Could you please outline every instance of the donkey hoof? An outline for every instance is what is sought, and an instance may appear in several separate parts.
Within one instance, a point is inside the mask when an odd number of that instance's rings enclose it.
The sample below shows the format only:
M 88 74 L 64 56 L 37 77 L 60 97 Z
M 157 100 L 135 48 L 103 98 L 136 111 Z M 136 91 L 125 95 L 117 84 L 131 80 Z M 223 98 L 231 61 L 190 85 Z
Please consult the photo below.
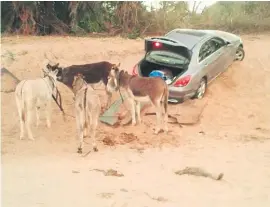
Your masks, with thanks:
M 154 134 L 157 134 L 155 135 L 160 134 L 158 133 L 162 130 L 158 128 L 154 130 Z
M 136 122 L 132 122 L 132 126 L 136 126 Z
M 34 141 L 35 139 L 33 137 L 29 137 L 29 140 Z
M 164 131 L 167 135 L 169 132 L 168 128 L 165 128 Z
M 98 152 L 98 148 L 97 147 L 93 147 L 94 152 Z
M 82 154 L 82 149 L 83 148 L 79 147 L 77 153 Z

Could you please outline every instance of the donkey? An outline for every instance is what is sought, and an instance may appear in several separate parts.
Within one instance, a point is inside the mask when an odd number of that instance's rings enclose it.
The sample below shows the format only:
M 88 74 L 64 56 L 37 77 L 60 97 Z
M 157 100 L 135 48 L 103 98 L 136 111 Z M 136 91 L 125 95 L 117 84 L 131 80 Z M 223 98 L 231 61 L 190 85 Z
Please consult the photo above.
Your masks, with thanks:
M 51 101 L 53 92 L 56 87 L 56 77 L 58 70 L 53 71 L 43 70 L 44 74 L 44 78 L 39 78 L 32 80 L 24 80 L 20 81 L 16 87 L 15 92 L 15 97 L 19 116 L 20 120 L 20 139 L 24 138 L 24 130 L 25 124 L 27 131 L 29 139 L 34 140 L 30 126 L 31 122 L 32 111 L 35 107 L 36 113 L 36 126 L 39 126 L 40 119 L 39 116 L 39 110 L 41 105 L 46 105 L 46 111 L 47 127 L 50 128 L 51 126 Z
M 55 64 L 56 65 L 47 64 L 47 68 L 54 71 L 54 70 L 58 69 L 57 78 L 57 80 L 61 82 L 71 89 L 74 78 L 74 77 L 77 73 L 81 73 L 85 78 L 85 82 L 88 84 L 92 84 L 96 83 L 103 82 L 105 89 L 108 82 L 108 76 L 112 68 L 120 66 L 120 62 L 118 65 L 105 61 L 101 61 L 103 62 L 98 62 L 89 64 L 77 65 L 72 65 L 64 68 L 60 67 L 59 68 L 59 63 Z M 111 92 L 106 90 L 107 98 L 107 102 L 105 106 L 107 109 L 111 101 L 112 95 L 112 93 Z
M 154 133 L 157 134 L 161 131 L 162 119 L 163 114 L 164 127 L 164 131 L 168 133 L 168 128 L 167 124 L 168 120 L 168 115 L 167 111 L 168 105 L 168 88 L 166 83 L 159 77 L 142 77 L 129 75 L 125 70 L 121 70 L 117 67 L 113 67 L 109 75 L 108 79 L 107 90 L 110 91 L 116 91 L 122 88 L 126 91 L 128 100 L 131 104 L 132 126 L 136 125 L 136 116 L 137 114 L 138 123 L 141 124 L 140 107 L 140 102 L 151 102 L 155 106 L 156 110 L 157 122 L 157 126 L 155 129 Z
M 80 141 L 77 153 L 82 153 L 83 143 L 84 136 L 85 138 L 89 132 L 90 128 L 91 128 L 92 137 L 93 141 L 93 149 L 94 151 L 98 151 L 96 144 L 96 130 L 98 123 L 99 117 L 101 110 L 101 105 L 99 97 L 95 92 L 93 88 L 85 82 L 84 78 L 85 78 L 82 74 L 78 74 L 73 77 L 75 78 L 74 79 L 72 85 L 72 89 L 75 95 L 75 106 L 76 120 L 79 139 L 79 143 Z

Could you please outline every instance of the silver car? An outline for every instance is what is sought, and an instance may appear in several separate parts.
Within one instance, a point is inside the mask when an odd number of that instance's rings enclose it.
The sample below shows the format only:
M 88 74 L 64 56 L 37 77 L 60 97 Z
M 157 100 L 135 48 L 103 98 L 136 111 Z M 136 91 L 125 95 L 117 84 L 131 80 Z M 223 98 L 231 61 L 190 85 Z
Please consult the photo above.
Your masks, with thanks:
M 154 37 L 145 39 L 145 49 L 146 53 L 142 60 L 134 66 L 132 74 L 147 77 L 152 76 L 158 76 L 164 79 L 168 85 L 169 91 L 169 102 L 178 103 L 190 98 L 196 98 L 200 99 L 204 96 L 208 84 L 227 69 L 235 60 L 241 61 L 245 58 L 245 53 L 243 47 L 243 43 L 240 37 L 230 33 L 214 30 L 174 29 L 162 37 Z

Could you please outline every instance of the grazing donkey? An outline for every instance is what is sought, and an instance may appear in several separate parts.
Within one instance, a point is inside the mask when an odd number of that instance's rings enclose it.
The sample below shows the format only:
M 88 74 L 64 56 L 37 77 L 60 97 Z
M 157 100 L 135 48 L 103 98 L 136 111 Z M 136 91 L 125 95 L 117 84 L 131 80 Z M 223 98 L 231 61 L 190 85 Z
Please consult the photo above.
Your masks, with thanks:
M 85 77 L 84 80 L 89 84 L 100 83 L 98 82 L 102 81 L 106 89 L 106 86 L 108 82 L 108 76 L 112 68 L 117 67 L 120 65 L 116 66 L 116 65 L 106 61 L 101 61 L 103 62 L 98 62 L 89 64 L 77 65 L 73 65 L 63 68 L 59 67 L 59 62 L 55 65 L 53 65 L 47 64 L 47 68 L 54 71 L 54 70 L 58 69 L 57 78 L 57 80 L 61 82 L 71 89 L 74 78 L 75 75 L 79 73 L 83 75 Z M 107 102 L 105 107 L 107 108 L 109 105 L 111 101 L 112 93 L 106 90 L 107 97 Z
M 89 132 L 91 128 L 93 143 L 93 149 L 94 151 L 98 151 L 96 144 L 96 129 L 98 124 L 100 112 L 101 110 L 101 105 L 99 97 L 95 92 L 93 88 L 85 82 L 84 77 L 82 74 L 77 74 L 74 78 L 72 85 L 72 89 L 75 95 L 75 108 L 77 127 L 79 138 L 79 143 L 80 141 L 77 153 L 82 153 L 83 143 L 83 139 Z
M 167 111 L 168 105 L 168 88 L 166 83 L 159 77 L 142 77 L 129 75 L 126 71 L 120 70 L 116 67 L 113 67 L 109 75 L 107 87 L 107 91 L 116 91 L 122 88 L 127 92 L 128 99 L 131 105 L 132 125 L 136 125 L 136 115 L 137 113 L 138 123 L 141 123 L 140 110 L 140 102 L 144 102 L 149 101 L 155 106 L 156 110 L 157 122 L 157 126 L 155 130 L 155 134 L 157 134 L 161 131 L 162 119 L 162 115 L 164 115 L 163 119 L 164 123 L 164 131 L 168 133 L 168 128 L 167 124 L 168 120 L 168 115 Z
M 47 127 L 50 128 L 51 126 L 51 101 L 53 92 L 56 87 L 56 77 L 58 70 L 53 71 L 43 70 L 45 77 L 32 80 L 23 80 L 18 83 L 15 90 L 15 94 L 16 102 L 20 120 L 20 139 L 24 138 L 24 126 L 26 125 L 28 136 L 29 139 L 34 140 L 30 126 L 31 122 L 32 110 L 35 109 L 36 111 L 36 125 L 38 126 L 40 121 L 39 116 L 39 110 L 41 105 L 44 104 L 46 108 Z

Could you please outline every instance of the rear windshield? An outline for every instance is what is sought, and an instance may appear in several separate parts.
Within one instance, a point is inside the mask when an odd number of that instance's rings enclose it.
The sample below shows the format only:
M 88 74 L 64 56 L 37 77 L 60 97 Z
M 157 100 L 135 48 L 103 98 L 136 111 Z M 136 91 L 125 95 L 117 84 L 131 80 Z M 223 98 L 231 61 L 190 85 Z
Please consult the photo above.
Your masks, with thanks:
M 167 65 L 178 66 L 180 67 L 188 64 L 189 62 L 189 60 L 183 56 L 180 55 L 172 52 L 166 51 L 152 51 L 146 54 L 146 60 L 150 62 L 166 64 Z

